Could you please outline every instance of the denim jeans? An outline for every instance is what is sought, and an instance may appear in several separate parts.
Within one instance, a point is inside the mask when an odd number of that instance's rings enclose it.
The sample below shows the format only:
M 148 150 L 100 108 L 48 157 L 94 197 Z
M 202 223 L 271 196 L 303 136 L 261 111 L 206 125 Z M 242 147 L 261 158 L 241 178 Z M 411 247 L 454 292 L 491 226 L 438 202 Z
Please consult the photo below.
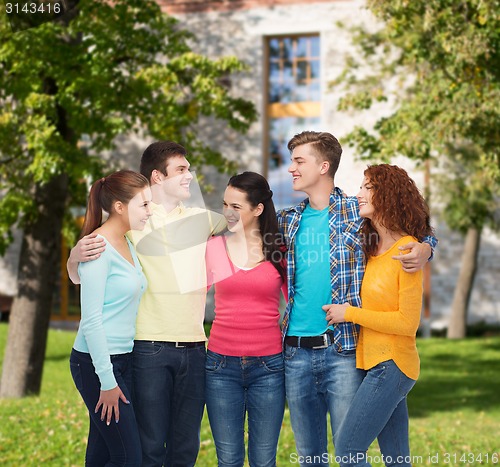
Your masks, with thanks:
M 143 466 L 191 467 L 195 465 L 200 445 L 200 430 L 205 401 L 205 360 L 206 352 L 204 344 L 194 347 L 177 347 L 165 342 L 135 341 L 133 353 L 133 372 L 134 380 L 133 395 L 143 453 Z
M 285 401 L 283 353 L 262 357 L 237 357 L 221 355 L 208 350 L 206 362 L 206 398 L 207 410 L 216 448 L 219 467 L 243 467 L 245 458 L 244 429 L 246 413 L 248 416 L 248 458 L 250 467 L 276 467 L 276 454 L 279 435 L 283 418 Z
M 336 446 L 336 456 L 342 467 L 356 465 L 369 466 L 366 456 L 366 451 L 374 440 L 378 438 L 379 446 L 386 466 L 411 466 L 410 459 L 408 419 L 408 413 L 406 400 L 407 395 L 414 385 L 416 381 L 407 377 L 397 366 L 392 359 L 377 365 L 368 371 L 339 430 Z
M 313 466 L 324 467 L 329 465 L 327 434 L 327 412 L 329 413 L 334 443 L 336 439 L 336 433 L 362 380 L 364 372 L 356 368 L 355 350 L 339 351 L 333 343 L 325 348 L 314 349 L 289 346 L 285 345 L 285 375 L 286 393 L 290 414 L 291 422 L 296 444 L 297 456 L 300 466 Z
M 86 450 L 85 465 L 98 467 L 109 466 L 141 466 L 141 449 L 136 419 L 132 403 L 126 404 L 119 400 L 119 422 L 115 423 L 114 414 L 109 427 L 101 418 L 101 410 L 95 414 L 95 410 L 100 394 L 100 383 L 91 360 L 90 354 L 77 351 L 73 349 L 70 356 L 70 369 L 75 384 L 89 412 L 90 423 L 87 448 Z M 131 353 L 111 356 L 114 374 L 118 384 L 128 401 L 131 401 L 130 389 L 132 382 L 132 358 Z

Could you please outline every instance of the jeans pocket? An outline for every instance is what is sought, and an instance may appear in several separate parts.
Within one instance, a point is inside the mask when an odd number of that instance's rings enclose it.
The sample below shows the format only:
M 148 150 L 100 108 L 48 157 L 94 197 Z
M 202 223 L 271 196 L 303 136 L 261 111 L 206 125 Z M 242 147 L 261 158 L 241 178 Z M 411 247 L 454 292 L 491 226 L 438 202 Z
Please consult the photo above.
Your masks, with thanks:
M 369 370 L 370 375 L 374 378 L 381 379 L 385 379 L 387 367 L 386 362 L 381 362 Z
M 70 361 L 70 369 L 73 380 L 78 391 L 81 392 L 83 388 L 82 376 L 81 367 L 79 363 L 74 362 Z
M 399 384 L 399 388 L 400 394 L 405 397 L 406 397 L 413 387 L 415 385 L 416 381 L 407 377 L 404 373 L 401 372 Z
M 260 358 L 265 369 L 272 373 L 280 372 L 284 371 L 284 361 L 283 354 L 278 354 Z
M 150 341 L 134 341 L 133 354 L 139 355 L 150 356 L 156 355 L 160 353 L 163 347 L 161 344 Z
M 221 369 L 224 362 L 224 356 L 221 355 L 211 351 L 207 351 L 205 362 L 205 370 L 208 372 L 216 372 L 220 370 Z
M 292 360 L 295 355 L 297 351 L 297 347 L 289 346 L 290 345 L 285 345 L 284 358 L 286 360 Z
M 347 349 L 339 350 L 335 344 L 334 344 L 331 346 L 334 350 L 340 357 L 349 358 L 356 358 L 356 349 L 351 349 L 345 350 Z
M 202 358 L 206 358 L 205 357 L 207 351 L 206 346 L 200 346 L 193 349 L 190 350 L 192 350 L 199 354 Z

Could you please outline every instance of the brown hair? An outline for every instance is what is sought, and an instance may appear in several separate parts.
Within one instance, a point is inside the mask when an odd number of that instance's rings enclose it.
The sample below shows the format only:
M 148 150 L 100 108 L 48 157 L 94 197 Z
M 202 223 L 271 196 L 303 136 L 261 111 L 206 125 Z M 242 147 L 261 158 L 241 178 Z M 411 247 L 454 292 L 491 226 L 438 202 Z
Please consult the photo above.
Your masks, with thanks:
M 371 202 L 374 208 L 374 220 L 389 230 L 410 235 L 421 241 L 425 236 L 433 234 L 433 229 L 430 224 L 430 218 L 428 205 L 414 182 L 408 175 L 406 171 L 398 166 L 386 164 L 369 166 L 363 173 L 372 188 L 372 197 Z M 374 255 L 376 251 L 378 242 L 378 234 L 370 219 L 365 218 L 361 230 L 364 251 L 367 256 Z
M 287 147 L 291 153 L 297 147 L 307 144 L 311 144 L 314 148 L 318 156 L 321 160 L 329 162 L 330 166 L 329 167 L 328 174 L 333 180 L 338 168 L 342 152 L 342 148 L 338 140 L 331 134 L 327 132 L 305 131 L 295 135 L 289 142 Z
M 142 189 L 150 185 L 148 181 L 142 174 L 129 170 L 120 170 L 98 180 L 94 182 L 91 188 L 88 200 L 87 208 L 80 238 L 92 232 L 102 224 L 102 210 L 110 214 L 114 202 L 119 201 L 126 204 Z
M 145 150 L 141 158 L 140 167 L 140 173 L 146 177 L 150 181 L 153 170 L 157 170 L 167 176 L 167 169 L 166 167 L 169 159 L 173 157 L 186 157 L 187 153 L 186 149 L 181 145 L 172 141 L 158 141 L 149 145 Z
M 286 273 L 283 261 L 285 256 L 284 241 L 279 231 L 278 223 L 274 204 L 272 199 L 273 193 L 265 177 L 255 172 L 247 171 L 231 177 L 227 185 L 245 193 L 247 200 L 253 208 L 257 207 L 260 202 L 264 207 L 264 211 L 259 217 L 259 228 L 263 243 L 263 253 L 266 260 L 271 262 L 278 272 L 283 280 L 286 281 Z

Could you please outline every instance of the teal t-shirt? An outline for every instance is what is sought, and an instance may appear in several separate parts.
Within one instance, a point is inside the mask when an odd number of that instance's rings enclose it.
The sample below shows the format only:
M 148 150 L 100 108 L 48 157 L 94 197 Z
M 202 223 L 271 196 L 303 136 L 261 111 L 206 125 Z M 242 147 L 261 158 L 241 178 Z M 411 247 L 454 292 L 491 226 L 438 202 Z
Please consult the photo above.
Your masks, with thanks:
M 323 334 L 328 327 L 326 319 L 326 313 L 322 310 L 322 306 L 331 303 L 330 260 L 329 231 L 329 206 L 321 210 L 316 210 L 307 205 L 302 214 L 300 225 L 295 238 L 295 262 L 296 266 L 294 282 L 295 288 L 295 294 L 290 316 L 290 322 L 287 335 L 296 336 L 313 336 Z

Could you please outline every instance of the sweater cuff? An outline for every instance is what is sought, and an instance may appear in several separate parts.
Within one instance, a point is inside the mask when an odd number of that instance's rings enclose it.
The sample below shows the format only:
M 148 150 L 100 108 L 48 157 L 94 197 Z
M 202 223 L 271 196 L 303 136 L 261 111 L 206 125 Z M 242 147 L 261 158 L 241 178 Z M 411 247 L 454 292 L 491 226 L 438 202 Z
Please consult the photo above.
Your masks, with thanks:
M 102 375 L 99 376 L 101 386 L 100 391 L 110 390 L 116 387 L 117 387 L 117 382 L 112 371 L 110 373 L 106 372 L 106 374 Z
M 346 309 L 344 317 L 345 321 L 355 323 L 354 319 L 356 311 L 360 308 L 352 306 L 348 306 Z

